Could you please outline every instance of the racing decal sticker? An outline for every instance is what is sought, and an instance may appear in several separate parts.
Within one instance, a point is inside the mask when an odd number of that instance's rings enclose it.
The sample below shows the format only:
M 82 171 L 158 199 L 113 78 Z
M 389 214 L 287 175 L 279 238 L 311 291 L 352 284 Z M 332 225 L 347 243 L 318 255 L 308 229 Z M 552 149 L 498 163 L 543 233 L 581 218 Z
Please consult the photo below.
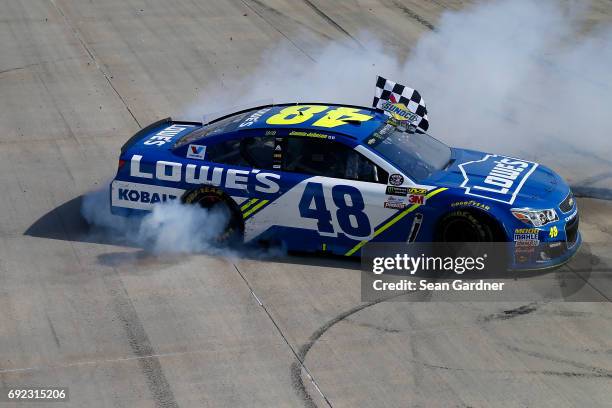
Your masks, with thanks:
M 464 178 L 461 187 L 465 188 L 466 194 L 473 196 L 480 197 L 509 204 L 513 204 L 517 195 L 528 178 L 539 164 L 527 161 L 504 156 L 487 154 L 482 159 L 475 161 L 471 161 L 460 164 L 459 168 Z M 481 174 L 486 176 L 482 177 Z
M 266 108 L 259 110 L 256 112 L 247 117 L 238 127 L 242 128 L 243 127 L 247 127 L 251 126 L 259 120 L 264 114 L 268 112 L 271 108 Z
M 153 146 L 162 146 L 170 141 L 174 138 L 188 129 L 194 128 L 196 125 L 178 124 L 174 124 L 158 132 L 152 136 L 143 143 L 144 145 Z
M 319 105 L 296 105 L 283 108 L 276 114 L 267 119 L 266 123 L 270 125 L 292 125 L 301 124 L 308 121 L 313 118 L 318 119 L 310 125 L 319 127 L 330 128 L 345 125 L 350 122 L 366 122 L 374 117 L 363 113 L 360 113 L 361 109 L 348 107 L 338 107 L 328 111 L 329 106 Z
M 451 207 L 472 207 L 484 210 L 484 211 L 488 211 L 490 210 L 490 206 L 473 200 L 469 200 L 467 201 L 462 201 L 451 203 Z
M 408 200 L 404 198 L 400 198 L 391 196 L 386 199 L 388 200 L 384 202 L 384 208 L 395 209 L 403 209 L 407 207 L 408 205 Z
M 578 211 L 576 208 L 573 213 L 572 213 L 566 217 L 565 218 L 565 222 L 568 222 L 573 219 L 577 215 Z
M 393 185 L 394 186 L 399 186 L 403 184 L 404 182 L 404 177 L 400 174 L 393 174 L 389 176 L 389 184 Z
M 537 246 L 539 243 L 539 230 L 536 228 L 517 228 L 514 232 L 514 241 L 517 246 Z
M 386 189 L 386 194 L 388 195 L 403 196 L 407 196 L 408 194 L 408 188 L 404 187 L 392 186 L 387 186 Z
M 552 238 L 556 238 L 558 235 L 558 230 L 557 226 L 552 226 L 550 229 L 549 233 L 549 237 Z
M 331 135 L 328 135 L 316 132 L 295 131 L 291 131 L 288 136 L 298 136 L 314 138 L 331 140 L 335 140 L 335 136 Z
M 275 137 L 275 144 L 273 158 L 273 169 L 281 169 L 282 165 L 283 153 L 285 141 L 285 139 L 281 137 Z
M 187 151 L 187 158 L 202 160 L 205 158 L 206 146 L 200 145 L 196 145 L 190 144 Z
M 241 206 L 240 209 L 243 214 L 243 219 L 247 219 L 259 211 L 268 204 L 270 200 L 251 199 Z
M 345 256 L 350 256 L 354 254 L 362 248 L 365 244 L 379 235 L 391 227 L 407 215 L 422 205 L 420 204 L 414 204 L 402 210 L 397 214 L 393 216 L 382 224 L 375 228 L 374 232 L 369 240 L 363 240 L 361 241 L 351 249 L 345 253 Z M 443 187 L 431 191 L 423 198 L 428 199 L 442 192 L 447 190 L 447 188 Z
M 180 198 L 185 190 L 180 189 L 135 183 L 114 180 L 111 185 L 111 205 L 114 206 L 142 210 L 151 210 L 155 204 L 175 200 Z
M 219 186 L 223 185 L 225 188 L 241 190 L 246 190 L 254 184 L 255 191 L 273 194 L 278 192 L 280 188 L 278 181 L 281 176 L 277 174 L 265 172 L 256 169 L 248 170 L 230 169 L 205 165 L 200 166 L 167 161 L 157 161 L 154 165 L 154 171 L 148 172 L 143 168 L 141 155 L 133 155 L 130 164 L 130 176 L 140 178 L 176 182 L 184 182 L 197 185 L 204 184 Z

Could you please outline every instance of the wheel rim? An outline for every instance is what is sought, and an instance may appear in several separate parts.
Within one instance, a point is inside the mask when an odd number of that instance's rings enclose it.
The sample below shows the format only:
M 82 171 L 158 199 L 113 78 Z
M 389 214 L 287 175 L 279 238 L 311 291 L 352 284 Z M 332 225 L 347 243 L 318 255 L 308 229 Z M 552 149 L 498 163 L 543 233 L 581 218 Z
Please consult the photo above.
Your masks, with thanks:
M 483 239 L 479 228 L 470 221 L 465 219 L 456 218 L 448 222 L 443 232 L 443 241 L 448 242 L 481 242 Z

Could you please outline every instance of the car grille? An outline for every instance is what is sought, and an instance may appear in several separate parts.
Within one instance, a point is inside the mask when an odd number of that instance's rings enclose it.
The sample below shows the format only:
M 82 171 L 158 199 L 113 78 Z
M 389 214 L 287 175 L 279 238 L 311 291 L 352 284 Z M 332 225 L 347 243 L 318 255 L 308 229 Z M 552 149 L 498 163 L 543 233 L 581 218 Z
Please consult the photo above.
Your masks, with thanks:
M 574 206 L 574 200 L 572 192 L 570 191 L 567 196 L 560 204 L 560 208 L 562 212 L 566 213 L 570 211 Z
M 572 220 L 567 223 L 565 227 L 566 235 L 567 239 L 567 243 L 570 247 L 576 242 L 578 231 L 579 220 L 579 216 L 577 214 L 576 217 Z

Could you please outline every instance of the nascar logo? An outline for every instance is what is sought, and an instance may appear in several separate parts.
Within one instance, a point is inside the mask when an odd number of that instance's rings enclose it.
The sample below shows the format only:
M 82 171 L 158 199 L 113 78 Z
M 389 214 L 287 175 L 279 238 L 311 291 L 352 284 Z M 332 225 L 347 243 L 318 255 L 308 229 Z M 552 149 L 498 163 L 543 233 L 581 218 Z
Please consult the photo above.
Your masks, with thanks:
M 466 189 L 466 194 L 502 202 L 512 204 L 524 183 L 537 166 L 537 163 L 496 155 L 486 155 L 483 159 L 460 164 L 459 166 L 464 178 L 464 182 L 460 185 Z M 470 170 L 472 175 L 487 174 L 485 178 L 477 177 L 469 178 Z

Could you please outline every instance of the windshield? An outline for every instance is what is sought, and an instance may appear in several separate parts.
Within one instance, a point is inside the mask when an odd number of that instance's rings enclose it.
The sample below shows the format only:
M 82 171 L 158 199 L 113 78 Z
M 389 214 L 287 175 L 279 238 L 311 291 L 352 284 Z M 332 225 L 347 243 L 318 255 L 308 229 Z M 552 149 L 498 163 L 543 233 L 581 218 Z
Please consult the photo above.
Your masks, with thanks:
M 178 140 L 174 147 L 176 148 L 203 138 L 203 137 L 221 133 L 226 133 L 234 130 L 243 119 L 254 111 L 254 110 L 227 117 L 209 124 L 198 130 L 188 133 L 182 138 Z
M 427 178 L 435 171 L 443 169 L 448 163 L 451 157 L 451 149 L 443 143 L 432 137 L 423 133 L 410 133 L 398 130 L 396 127 L 390 124 L 385 124 L 366 140 L 367 145 L 374 149 L 382 156 L 398 167 L 414 180 L 419 181 Z

